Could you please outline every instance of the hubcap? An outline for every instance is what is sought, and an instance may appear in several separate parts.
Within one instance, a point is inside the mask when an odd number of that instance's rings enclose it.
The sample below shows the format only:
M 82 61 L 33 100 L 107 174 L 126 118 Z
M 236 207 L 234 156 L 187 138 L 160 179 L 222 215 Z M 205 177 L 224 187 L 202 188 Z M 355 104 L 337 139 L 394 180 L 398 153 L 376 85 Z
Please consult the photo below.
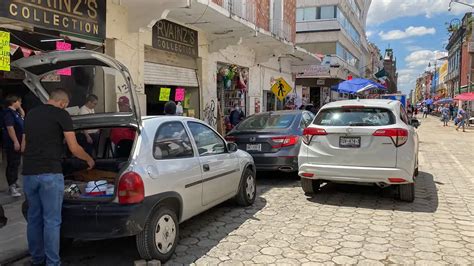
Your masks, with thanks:
M 249 199 L 253 199 L 253 198 L 255 194 L 255 180 L 253 176 L 251 175 L 247 177 L 246 182 L 246 194 L 248 198 Z
M 174 221 L 171 216 L 167 215 L 163 215 L 159 220 L 156 227 L 155 234 L 155 242 L 156 246 L 160 253 L 165 254 L 169 252 L 172 248 L 175 241 L 176 235 L 176 226 Z

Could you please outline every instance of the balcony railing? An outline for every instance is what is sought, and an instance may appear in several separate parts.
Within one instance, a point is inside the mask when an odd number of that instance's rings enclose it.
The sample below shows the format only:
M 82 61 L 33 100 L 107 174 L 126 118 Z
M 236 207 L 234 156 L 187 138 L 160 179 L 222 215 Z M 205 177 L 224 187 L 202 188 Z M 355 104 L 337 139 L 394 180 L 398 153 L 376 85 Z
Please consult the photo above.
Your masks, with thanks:
M 257 23 L 257 1 L 253 0 L 224 0 L 223 3 L 223 7 L 228 10 L 233 15 L 235 15 L 239 17 L 256 25 Z

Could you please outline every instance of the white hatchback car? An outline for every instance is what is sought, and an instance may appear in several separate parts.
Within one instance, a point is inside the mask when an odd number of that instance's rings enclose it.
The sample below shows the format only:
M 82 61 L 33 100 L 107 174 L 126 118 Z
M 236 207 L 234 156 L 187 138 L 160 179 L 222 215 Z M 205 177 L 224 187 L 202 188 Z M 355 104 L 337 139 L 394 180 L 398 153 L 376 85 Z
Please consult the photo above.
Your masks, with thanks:
M 75 95 L 84 96 L 92 89 L 94 93 L 106 94 L 113 99 L 117 91 L 130 98 L 130 107 L 118 113 L 113 101 L 102 107 L 106 112 L 72 116 L 74 128 L 79 137 L 86 130 L 95 130 L 99 136 L 95 148 L 95 168 L 88 171 L 86 163 L 72 156 L 66 149 L 62 164 L 66 188 L 62 207 L 61 244 L 77 239 L 88 240 L 135 236 L 137 248 L 141 257 L 145 259 L 158 259 L 164 262 L 171 257 L 178 243 L 180 223 L 226 200 L 233 199 L 241 206 L 252 205 L 256 197 L 256 176 L 253 158 L 246 152 L 238 149 L 236 143 L 229 143 L 213 129 L 203 122 L 193 118 L 174 116 L 141 117 L 134 86 L 127 68 L 116 60 L 104 54 L 88 51 L 76 50 L 46 53 L 14 61 L 12 66 L 25 72 L 25 85 L 44 102 L 49 98 L 48 89 L 52 86 L 66 86 L 72 90 L 71 105 L 83 103 Z M 60 82 L 52 83 L 44 78 L 65 67 L 71 68 L 72 77 L 61 77 Z M 27 208 L 26 203 L 23 208 L 25 215 Z M 92 183 L 92 190 L 87 190 Z M 108 189 L 103 191 L 100 187 Z
M 313 193 L 320 189 L 321 182 L 360 183 L 376 184 L 382 187 L 390 185 L 398 185 L 400 200 L 412 202 L 415 196 L 414 179 L 418 172 L 418 137 L 415 129 L 411 126 L 403 106 L 399 101 L 387 100 L 363 99 L 365 100 L 349 100 L 333 102 L 326 105 L 319 111 L 312 124 L 304 130 L 302 143 L 298 159 L 302 187 L 305 193 Z

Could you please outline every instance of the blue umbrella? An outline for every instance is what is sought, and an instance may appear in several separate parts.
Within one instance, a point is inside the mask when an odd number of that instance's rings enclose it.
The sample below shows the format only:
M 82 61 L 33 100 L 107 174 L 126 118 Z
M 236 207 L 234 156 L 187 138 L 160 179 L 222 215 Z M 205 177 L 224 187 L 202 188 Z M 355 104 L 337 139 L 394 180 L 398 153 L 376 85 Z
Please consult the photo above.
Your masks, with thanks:
M 437 104 L 444 104 L 453 102 L 453 99 L 451 98 L 445 98 L 441 99 L 435 102 Z
M 375 82 L 371 80 L 360 78 L 357 78 L 353 79 L 344 81 L 333 87 L 333 89 L 337 90 L 340 93 L 345 93 L 354 94 L 361 93 L 367 90 L 376 89 L 386 90 L 386 88 L 380 84 Z
M 427 99 L 423 101 L 424 103 L 429 105 L 433 104 L 433 100 L 431 99 Z

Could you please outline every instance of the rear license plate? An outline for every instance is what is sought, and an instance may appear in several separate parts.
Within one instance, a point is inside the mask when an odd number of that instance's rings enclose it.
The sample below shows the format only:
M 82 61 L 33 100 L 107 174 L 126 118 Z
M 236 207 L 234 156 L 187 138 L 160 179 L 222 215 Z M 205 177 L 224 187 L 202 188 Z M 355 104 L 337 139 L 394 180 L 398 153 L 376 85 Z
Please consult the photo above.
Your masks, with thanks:
M 340 137 L 339 142 L 339 146 L 343 148 L 360 148 L 361 138 L 359 137 Z
M 262 144 L 247 144 L 246 147 L 246 151 L 261 151 L 262 149 Z

